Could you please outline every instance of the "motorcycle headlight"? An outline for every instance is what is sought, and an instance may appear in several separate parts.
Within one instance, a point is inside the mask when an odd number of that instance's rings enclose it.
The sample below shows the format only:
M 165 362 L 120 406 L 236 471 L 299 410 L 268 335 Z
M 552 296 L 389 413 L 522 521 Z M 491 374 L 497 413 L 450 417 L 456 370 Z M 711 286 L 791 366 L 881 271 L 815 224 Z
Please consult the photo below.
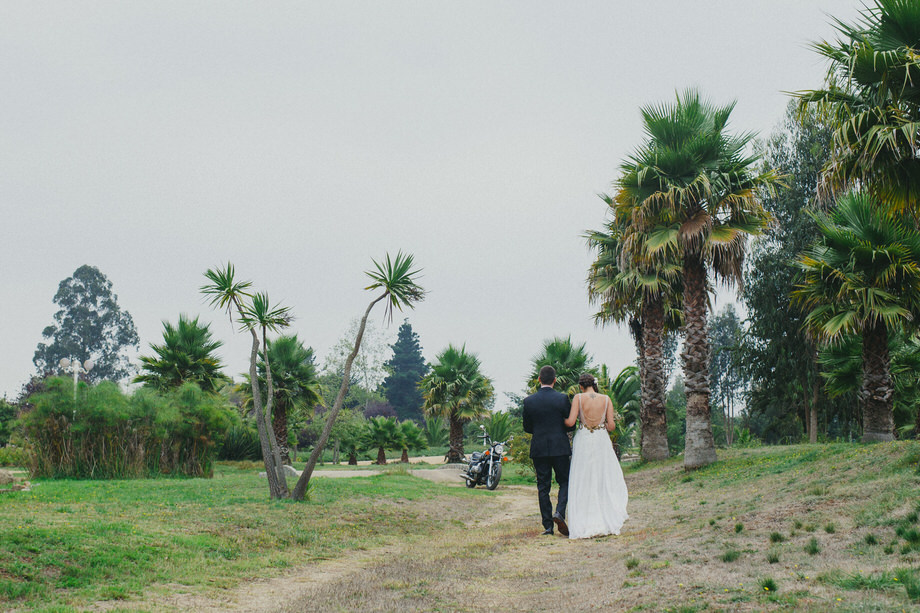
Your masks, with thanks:
M 501 454 L 505 453 L 505 449 L 503 444 L 498 444 L 495 448 L 496 453 Z

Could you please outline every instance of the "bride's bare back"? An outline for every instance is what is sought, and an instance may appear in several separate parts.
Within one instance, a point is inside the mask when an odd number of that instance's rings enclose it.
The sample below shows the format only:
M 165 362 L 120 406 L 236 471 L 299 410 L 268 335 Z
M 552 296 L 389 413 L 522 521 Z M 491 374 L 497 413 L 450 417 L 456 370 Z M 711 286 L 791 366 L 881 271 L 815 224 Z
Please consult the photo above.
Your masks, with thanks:
M 581 410 L 583 417 L 583 425 L 590 429 L 595 429 L 604 424 L 607 430 L 611 431 L 615 429 L 615 416 L 612 403 L 606 395 L 591 390 L 575 395 L 572 401 L 569 418 L 565 420 L 566 426 L 574 426 Z

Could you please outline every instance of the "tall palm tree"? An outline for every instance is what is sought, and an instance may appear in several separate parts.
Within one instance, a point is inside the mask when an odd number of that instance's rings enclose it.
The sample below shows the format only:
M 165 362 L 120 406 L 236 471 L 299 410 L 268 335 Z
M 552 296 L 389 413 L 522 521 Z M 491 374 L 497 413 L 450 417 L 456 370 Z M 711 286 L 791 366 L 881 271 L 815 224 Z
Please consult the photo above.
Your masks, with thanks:
M 542 367 L 548 365 L 553 367 L 556 372 L 556 386 L 559 391 L 567 394 L 570 398 L 579 391 L 578 382 L 580 375 L 584 373 L 596 374 L 592 356 L 585 350 L 585 342 L 579 345 L 573 342 L 570 336 L 565 338 L 557 337 L 544 341 L 541 352 L 532 359 L 532 371 L 528 384 L 529 390 L 534 391 L 540 388 L 539 379 L 539 372 Z
M 799 257 L 798 264 L 805 274 L 804 282 L 793 294 L 794 299 L 809 310 L 805 322 L 812 333 L 825 342 L 838 342 L 848 334 L 862 335 L 863 380 L 860 395 L 863 412 L 863 442 L 893 440 L 894 424 L 892 411 L 893 391 L 889 337 L 920 317 L 920 233 L 907 216 L 888 214 L 881 210 L 876 199 L 866 192 L 851 192 L 839 198 L 835 209 L 828 215 L 814 214 L 822 240 Z
M 728 283 L 740 282 L 747 237 L 761 233 L 770 219 L 757 197 L 761 189 L 771 189 L 779 179 L 773 171 L 758 173 L 754 169 L 759 157 L 744 153 L 754 135 L 733 136 L 727 133 L 727 124 L 735 103 L 718 107 L 702 100 L 694 89 L 678 95 L 675 103 L 643 107 L 642 112 L 647 141 L 621 165 L 622 175 L 619 184 L 624 198 L 635 204 L 629 215 L 628 232 L 634 237 L 646 236 L 651 252 L 678 253 L 681 261 L 683 287 L 684 343 L 683 360 L 687 402 L 686 442 L 684 466 L 688 469 L 704 466 L 716 460 L 710 417 L 709 348 L 706 325 L 708 306 L 709 271 Z
M 447 459 L 449 463 L 462 462 L 464 457 L 463 442 L 463 426 L 466 422 L 488 414 L 487 404 L 493 396 L 494 390 L 491 381 L 480 372 L 481 363 L 475 354 L 466 352 L 465 346 L 458 348 L 449 344 L 446 349 L 437 355 L 429 371 L 422 379 L 419 385 L 423 393 L 424 403 L 423 410 L 427 416 L 438 416 L 448 419 L 450 432 Z
M 384 301 L 385 307 L 385 315 L 392 321 L 394 309 L 413 308 L 416 303 L 424 299 L 425 290 L 415 282 L 421 270 L 414 268 L 414 256 L 400 252 L 393 258 L 388 254 L 383 262 L 372 261 L 376 270 L 364 272 L 373 282 L 364 289 L 383 291 L 369 303 L 360 322 L 353 349 L 346 360 L 341 385 L 322 432 L 293 491 L 292 496 L 295 500 L 302 500 L 317 462 L 328 440 L 337 415 L 341 409 L 348 390 L 352 366 L 360 349 L 369 314 L 377 303 Z
M 211 306 L 226 310 L 232 321 L 235 311 L 241 330 L 250 332 L 252 339 L 250 354 L 250 377 L 257 427 L 271 498 L 287 498 L 289 493 L 283 468 L 279 445 L 273 430 L 267 423 L 273 404 L 273 386 L 270 364 L 266 360 L 267 401 L 263 404 L 257 373 L 257 359 L 261 349 L 267 345 L 267 331 L 275 332 L 289 325 L 292 316 L 288 307 L 271 306 L 266 293 L 250 293 L 251 281 L 236 281 L 234 267 L 229 262 L 224 269 L 206 270 L 205 277 L 211 282 L 201 287 L 202 293 L 209 297 Z
M 214 352 L 223 345 L 221 341 L 213 339 L 208 324 L 200 325 L 198 316 L 192 319 L 182 313 L 176 326 L 167 321 L 163 322 L 163 342 L 160 346 L 151 343 L 150 347 L 155 356 L 140 356 L 141 368 L 144 372 L 135 377 L 133 381 L 160 390 L 176 388 L 187 382 L 194 382 L 205 392 L 216 393 L 221 385 L 230 379 L 220 371 L 224 366 Z
M 666 384 L 663 341 L 666 332 L 677 332 L 682 322 L 682 286 L 680 282 L 680 260 L 674 249 L 653 250 L 649 240 L 659 228 L 653 226 L 649 232 L 635 232 L 628 229 L 635 203 L 626 189 L 620 189 L 617 199 L 602 196 L 616 214 L 605 232 L 593 232 L 588 235 L 588 244 L 596 250 L 597 256 L 591 267 L 588 280 L 589 299 L 602 306 L 594 319 L 599 323 L 628 321 L 637 346 L 642 395 L 641 412 L 641 457 L 646 460 L 662 460 L 668 458 L 667 429 L 665 404 Z
M 824 171 L 828 185 L 833 188 L 859 183 L 880 201 L 900 211 L 912 211 L 916 217 L 920 198 L 920 50 L 920 4 L 914 0 L 876 0 L 861 12 L 860 20 L 850 25 L 836 20 L 837 41 L 816 43 L 814 49 L 831 62 L 825 88 L 796 94 L 805 104 L 816 103 L 832 117 L 835 124 L 833 156 Z
M 315 362 L 313 348 L 305 347 L 296 334 L 291 336 L 282 335 L 268 343 L 268 358 L 271 368 L 274 396 L 273 410 L 271 414 L 273 430 L 280 446 L 282 461 L 286 464 L 291 464 L 288 446 L 288 418 L 292 412 L 305 412 L 311 407 L 322 403 L 322 391 Z M 263 356 L 257 364 L 260 384 L 267 384 L 266 369 L 266 362 Z M 239 387 L 251 397 L 252 387 L 248 379 Z

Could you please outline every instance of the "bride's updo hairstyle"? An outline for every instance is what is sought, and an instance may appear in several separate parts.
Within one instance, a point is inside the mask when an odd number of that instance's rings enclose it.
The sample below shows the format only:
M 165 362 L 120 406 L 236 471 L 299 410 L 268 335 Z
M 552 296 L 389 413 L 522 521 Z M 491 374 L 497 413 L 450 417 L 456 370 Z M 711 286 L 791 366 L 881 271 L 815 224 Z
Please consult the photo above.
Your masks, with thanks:
M 588 373 L 583 373 L 579 378 L 578 382 L 581 387 L 586 389 L 592 387 L 595 392 L 599 392 L 599 390 L 594 376 Z

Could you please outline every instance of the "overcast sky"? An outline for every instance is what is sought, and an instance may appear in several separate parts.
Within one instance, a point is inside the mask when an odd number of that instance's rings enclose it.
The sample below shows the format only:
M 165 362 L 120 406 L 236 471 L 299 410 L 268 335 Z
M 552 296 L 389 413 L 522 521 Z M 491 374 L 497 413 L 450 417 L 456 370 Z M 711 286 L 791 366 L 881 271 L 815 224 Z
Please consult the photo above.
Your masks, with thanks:
M 95 265 L 113 282 L 119 303 L 135 320 L 143 351 L 161 339 L 162 320 L 199 315 L 225 343 L 220 353 L 234 376 L 246 369 L 250 342 L 200 299 L 203 271 L 231 260 L 241 276 L 294 310 L 293 330 L 323 358 L 371 299 L 363 272 L 389 251 L 415 253 L 429 297 L 408 315 L 429 361 L 450 342 L 477 353 L 499 392 L 520 392 L 543 339 L 570 335 L 615 372 L 633 362 L 636 352 L 624 328 L 595 329 L 583 282 L 591 259 L 581 235 L 605 222 L 606 207 L 596 194 L 609 190 L 619 164 L 642 140 L 639 106 L 673 99 L 675 91 L 694 85 L 717 104 L 737 100 L 731 129 L 768 135 L 782 118 L 790 91 L 819 87 L 826 68 L 807 43 L 832 36 L 831 16 L 851 20 L 861 5 L 854 0 L 583 1 L 186 2 L 0 2 L 0 289 L 3 329 L 0 356 L 0 393 L 13 398 L 35 369 L 31 360 L 44 328 L 52 323 L 57 285 L 83 264 Z M 399 319 L 386 333 L 394 338 Z

